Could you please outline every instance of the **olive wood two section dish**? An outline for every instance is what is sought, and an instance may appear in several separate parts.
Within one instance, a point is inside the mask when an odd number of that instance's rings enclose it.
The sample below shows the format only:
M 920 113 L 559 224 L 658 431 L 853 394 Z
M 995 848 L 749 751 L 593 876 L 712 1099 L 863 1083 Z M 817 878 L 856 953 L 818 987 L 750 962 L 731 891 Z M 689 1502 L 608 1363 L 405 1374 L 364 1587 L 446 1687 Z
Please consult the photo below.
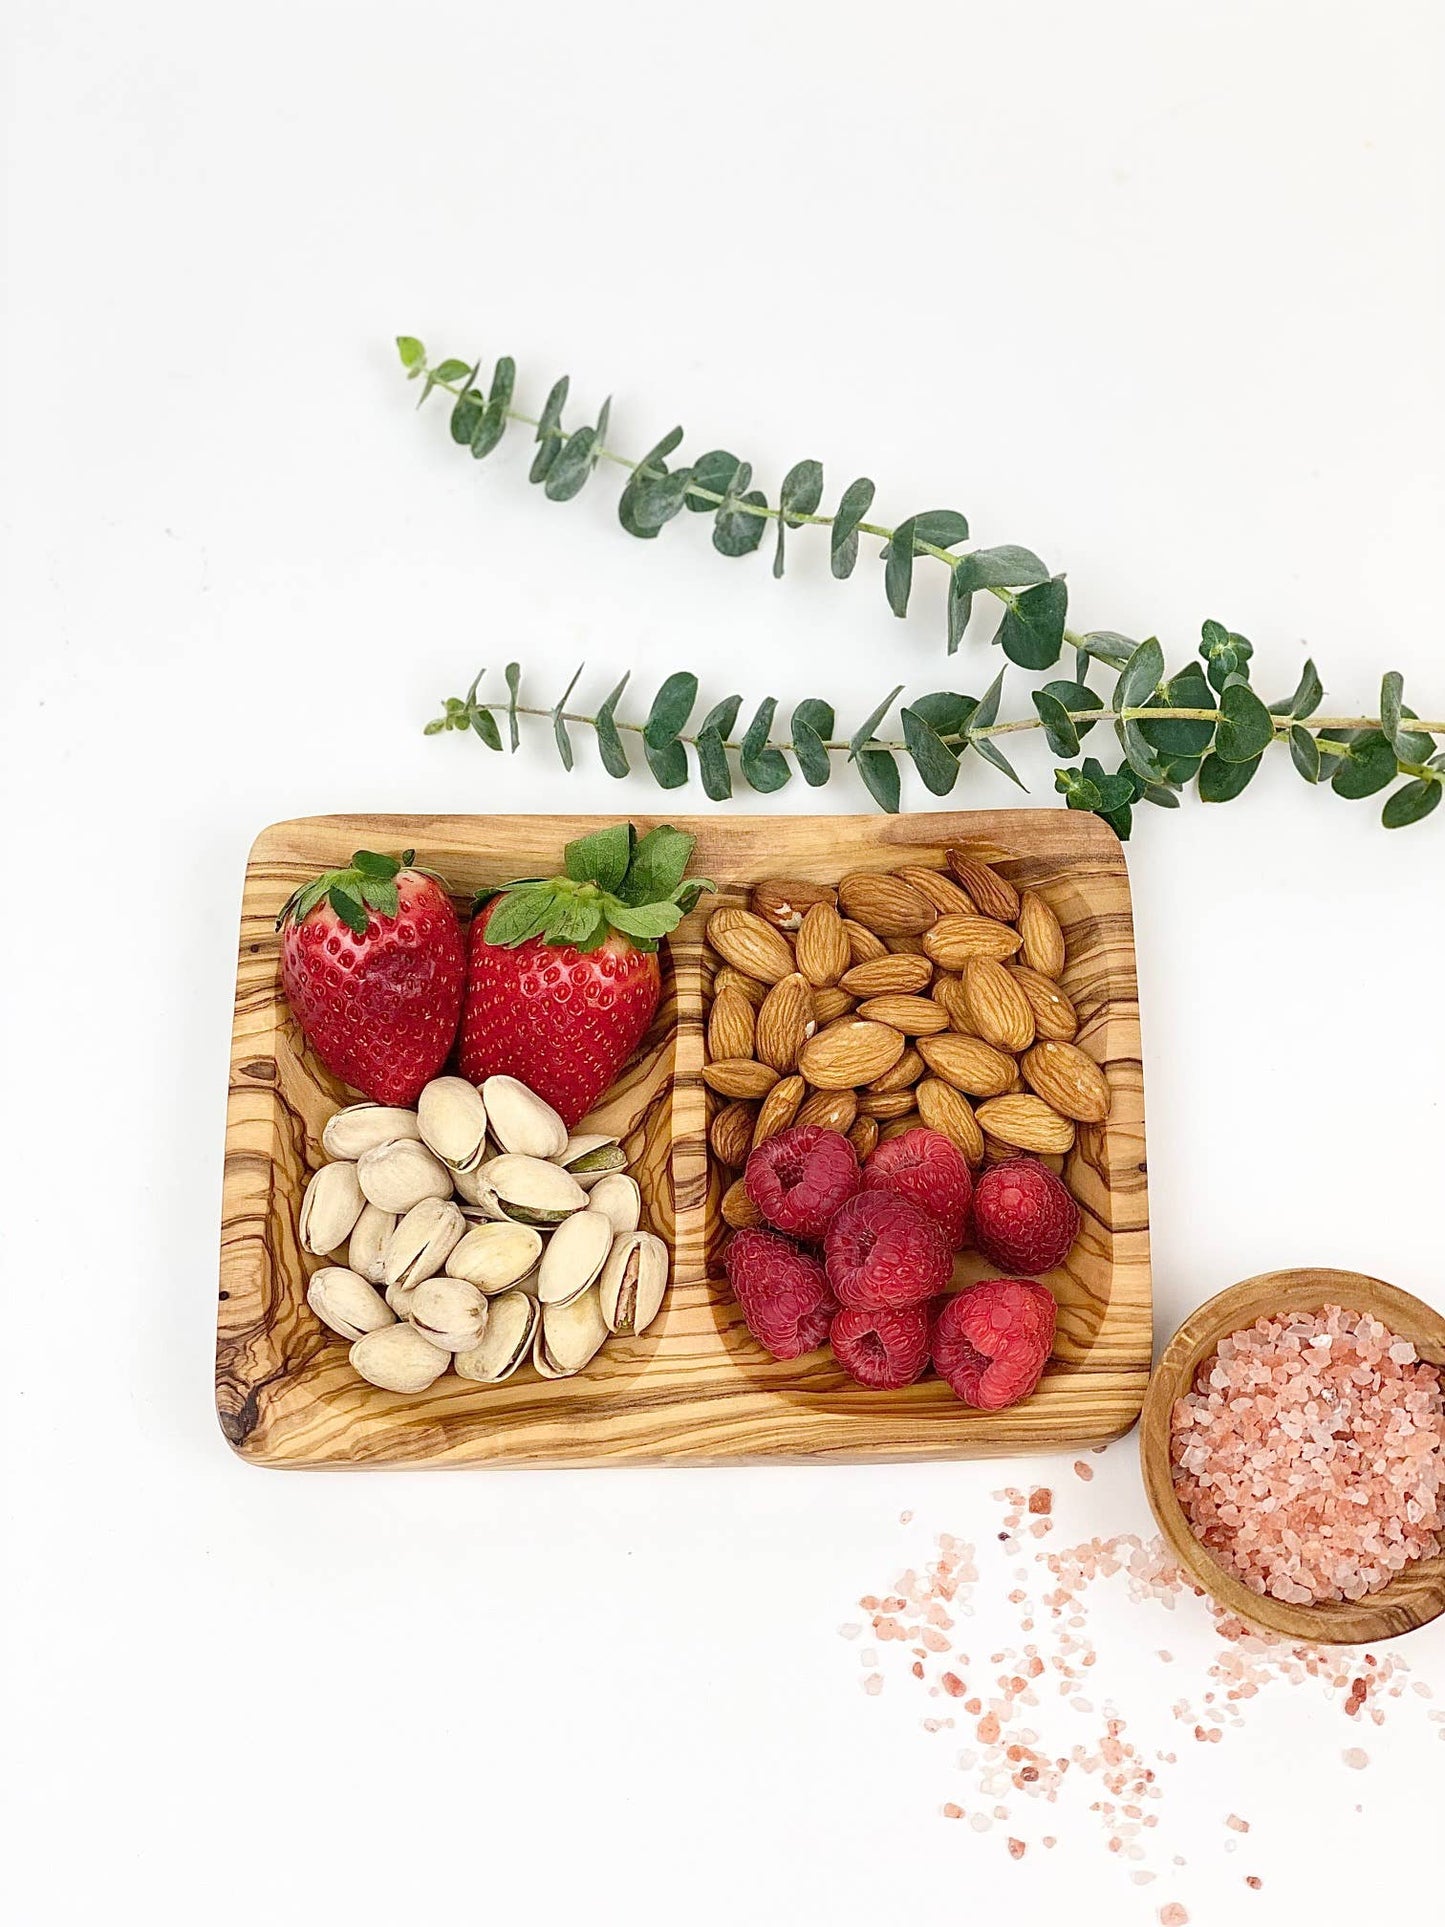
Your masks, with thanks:
M 467 817 L 331 816 L 274 824 L 255 842 L 244 883 L 225 1161 L 216 1386 L 221 1429 L 243 1459 L 272 1466 L 697 1464 L 768 1459 L 933 1460 L 1082 1446 L 1121 1435 L 1139 1415 L 1151 1358 L 1151 1300 L 1140 1039 L 1130 899 L 1121 847 L 1104 823 L 1082 812 L 1046 810 L 852 817 L 724 816 L 672 819 L 698 837 L 694 869 L 720 886 L 662 947 L 663 999 L 647 1039 L 590 1125 L 621 1134 L 644 1197 L 644 1222 L 672 1247 L 673 1281 L 661 1316 L 641 1338 L 612 1341 L 581 1377 L 543 1382 L 528 1365 L 503 1385 L 473 1385 L 449 1373 L 421 1396 L 394 1396 L 357 1379 L 343 1342 L 321 1327 L 304 1301 L 308 1274 L 319 1265 L 297 1243 L 297 1211 L 328 1114 L 351 1095 L 323 1069 L 302 1038 L 281 994 L 275 914 L 297 884 L 366 847 L 394 853 L 408 847 L 447 878 L 462 907 L 480 887 L 558 869 L 564 843 L 613 819 L 560 816 Z M 1034 1397 L 1002 1414 L 970 1412 L 936 1379 L 893 1393 L 870 1392 L 852 1383 L 826 1352 L 792 1363 L 768 1359 L 750 1337 L 722 1276 L 721 1178 L 707 1152 L 708 1095 L 700 1079 L 712 958 L 703 935 L 714 901 L 744 903 L 755 880 L 779 876 L 832 883 L 851 870 L 943 862 L 944 849 L 967 841 L 1015 882 L 1041 891 L 1061 920 L 1070 953 L 1064 984 L 1080 1013 L 1080 1043 L 1107 1069 L 1115 1099 L 1106 1124 L 1081 1127 L 1066 1175 L 1083 1208 L 1083 1232 L 1066 1266 L 1046 1276 L 1060 1303 L 1056 1352 Z M 980 1260 L 965 1254 L 956 1279 L 986 1275 Z

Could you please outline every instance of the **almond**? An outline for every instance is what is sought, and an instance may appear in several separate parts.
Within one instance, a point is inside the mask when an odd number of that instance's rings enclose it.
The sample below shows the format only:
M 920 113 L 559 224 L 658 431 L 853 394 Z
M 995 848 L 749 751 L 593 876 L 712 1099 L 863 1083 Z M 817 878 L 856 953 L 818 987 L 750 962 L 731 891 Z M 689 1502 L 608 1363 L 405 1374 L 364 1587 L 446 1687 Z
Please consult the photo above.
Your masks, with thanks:
M 832 904 L 820 902 L 812 906 L 804 917 L 795 942 L 797 969 L 817 988 L 836 986 L 852 961 L 848 934 L 836 909 Z
M 806 1092 L 806 1086 L 801 1076 L 793 1075 L 782 1078 L 769 1092 L 760 1107 L 751 1143 L 755 1147 L 793 1123 Z
M 940 914 L 977 914 L 977 908 L 964 890 L 949 876 L 942 872 L 913 865 L 905 865 L 898 868 L 895 874 L 910 884 L 929 900 Z
M 841 980 L 841 988 L 855 996 L 868 997 L 893 993 L 915 993 L 927 987 L 933 975 L 933 967 L 927 958 L 885 954 L 847 969 Z
M 896 1065 L 866 1086 L 868 1093 L 881 1093 L 907 1089 L 914 1085 L 927 1069 L 919 1052 L 911 1046 L 906 1049 Z
M 762 1215 L 747 1193 L 744 1179 L 740 1177 L 725 1191 L 721 1203 L 721 1214 L 726 1224 L 735 1229 L 759 1227 L 763 1222 Z
M 892 1067 L 903 1054 L 907 1044 L 902 1034 L 891 1027 L 850 1016 L 822 1029 L 804 1043 L 798 1064 L 807 1081 L 817 1089 L 855 1088 L 868 1083 Z
M 978 958 L 969 961 L 963 970 L 960 1000 L 972 1033 L 1001 1049 L 1016 1052 L 1028 1048 L 1034 1041 L 1035 1022 L 1032 1008 L 1021 989 L 998 962 L 991 959 Z
M 844 928 L 849 940 L 851 958 L 855 965 L 887 954 L 886 947 L 880 938 L 855 920 L 843 917 Z
M 1015 1060 L 978 1039 L 949 1032 L 933 1037 L 920 1038 L 917 1047 L 925 1062 L 936 1076 L 969 1095 L 983 1097 L 997 1097 L 1008 1089 L 1015 1075 Z
M 911 1111 L 901 1117 L 882 1123 L 879 1132 L 879 1141 L 884 1142 L 921 1127 L 922 1121 L 917 1111 Z
M 732 1099 L 760 1099 L 777 1083 L 778 1073 L 770 1066 L 748 1059 L 730 1059 L 704 1065 L 701 1075 L 705 1084 L 720 1095 Z
M 735 990 L 745 998 L 754 1010 L 759 1009 L 769 986 L 725 963 L 716 971 L 713 981 L 714 996 L 719 995 L 726 990 Z
M 1039 1037 L 1064 1041 L 1071 1041 L 1078 1031 L 1078 1018 L 1073 1004 L 1059 985 L 1045 975 L 1027 966 L 1014 964 L 1006 967 L 1028 1000 L 1034 1012 L 1036 1030 Z
M 837 893 L 831 886 L 794 879 L 768 879 L 755 884 L 751 896 L 751 910 L 780 931 L 795 932 L 799 929 L 808 910 L 819 903 L 836 907 Z
M 1058 918 L 1046 902 L 1036 892 L 1026 891 L 1021 897 L 1018 926 L 1022 940 L 1022 955 L 1024 964 L 1052 980 L 1062 975 L 1066 960 L 1065 940 Z
M 958 971 L 972 958 L 981 956 L 1001 960 L 1017 951 L 1021 942 L 1018 932 L 1002 922 L 986 917 L 942 916 L 925 935 L 923 945 L 926 954 L 945 970 Z
M 1021 1060 L 1021 1068 L 1028 1085 L 1050 1106 L 1065 1117 L 1082 1122 L 1101 1123 L 1108 1115 L 1112 1096 L 1106 1076 L 1094 1060 L 1071 1043 L 1046 1039 L 1036 1044 Z
M 910 934 L 886 937 L 885 942 L 886 948 L 890 954 L 919 957 L 925 955 L 922 937 Z
M 813 994 L 813 1009 L 815 1021 L 819 1028 L 852 1011 L 857 1000 L 839 987 L 816 989 Z
M 934 987 L 933 998 L 945 1011 L 953 1028 L 965 1036 L 973 1035 L 973 1023 L 964 998 L 963 976 L 948 975 L 940 978 Z
M 757 1058 L 782 1073 L 789 1073 L 796 1069 L 802 1045 L 815 1029 L 811 987 L 800 973 L 793 973 L 780 980 L 769 992 L 757 1016 L 754 1048 Z
M 1075 1142 L 1074 1122 L 1062 1116 L 1035 1094 L 999 1096 L 978 1106 L 977 1119 L 986 1135 L 1022 1150 L 1034 1152 L 1067 1152 Z
M 925 1125 L 949 1138 L 972 1166 L 982 1162 L 984 1154 L 984 1139 L 967 1099 L 950 1085 L 938 1079 L 926 1078 L 917 1085 L 916 1094 L 919 1112 Z
M 753 1106 L 738 1100 L 726 1105 L 713 1120 L 710 1133 L 710 1144 L 714 1155 L 724 1164 L 734 1168 L 742 1168 L 752 1145 L 755 1115 Z
M 865 1162 L 875 1148 L 879 1140 L 879 1127 L 877 1121 L 871 1118 L 859 1116 L 846 1134 L 860 1162 Z
M 916 1108 L 914 1094 L 911 1089 L 905 1089 L 888 1093 L 866 1092 L 861 1095 L 858 1102 L 859 1115 L 881 1121 L 894 1119 L 912 1113 Z
M 845 1133 L 850 1129 L 857 1115 L 857 1097 L 851 1089 L 845 1090 L 811 1092 L 800 1107 L 793 1122 L 800 1126 L 813 1126 Z
M 755 1014 L 752 1004 L 737 990 L 727 989 L 714 997 L 707 1028 L 707 1049 L 709 1058 L 714 1061 L 751 1057 L 754 1052 Z
M 949 1021 L 948 1011 L 930 997 L 886 993 L 864 1001 L 858 1008 L 860 1018 L 887 1024 L 909 1036 L 933 1035 L 947 1028 Z M 1023 1003 L 1022 993 L 1015 993 Z
M 708 921 L 706 933 L 708 943 L 729 963 L 744 974 L 770 985 L 793 973 L 795 966 L 791 946 L 774 927 L 752 912 L 725 905 L 714 912 Z
M 985 1135 L 983 1140 L 984 1144 L 984 1162 L 989 1165 L 1016 1159 L 1021 1155 L 1017 1147 L 1007 1144 L 997 1138 Z
M 948 850 L 946 857 L 948 866 L 981 915 L 1007 922 L 1013 922 L 1019 914 L 1020 902 L 1017 891 L 986 862 L 964 850 Z
M 937 916 L 935 906 L 912 885 L 886 872 L 856 872 L 842 879 L 838 887 L 839 904 L 845 915 L 881 938 L 921 933 L 933 924 Z

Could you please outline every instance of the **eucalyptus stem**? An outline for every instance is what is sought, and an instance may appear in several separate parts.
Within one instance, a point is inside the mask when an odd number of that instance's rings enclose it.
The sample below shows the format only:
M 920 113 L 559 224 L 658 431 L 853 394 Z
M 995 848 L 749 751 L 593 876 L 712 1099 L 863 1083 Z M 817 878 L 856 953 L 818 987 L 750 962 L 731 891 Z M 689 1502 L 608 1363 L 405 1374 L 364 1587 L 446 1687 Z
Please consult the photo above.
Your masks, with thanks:
M 495 363 L 485 390 L 477 383 L 480 367 L 451 359 L 432 364 L 419 340 L 397 338 L 407 377 L 423 381 L 421 403 L 437 388 L 451 396 L 450 433 L 478 459 L 492 453 L 511 422 L 532 428 L 537 443 L 528 478 L 556 503 L 572 500 L 603 461 L 626 472 L 617 517 L 629 535 L 649 541 L 685 510 L 710 516 L 713 547 L 729 558 L 753 553 L 772 524 L 775 577 L 784 573 L 787 531 L 828 530 L 832 573 L 842 579 L 854 573 L 861 538 L 880 541 L 885 596 L 895 617 L 907 615 L 918 558 L 945 564 L 947 647 L 952 656 L 968 633 L 979 591 L 1003 606 L 990 642 L 1008 662 L 1033 673 L 1050 670 L 1068 647 L 1074 671 L 1029 692 L 1035 714 L 1000 718 L 1002 669 L 981 696 L 938 690 L 901 707 L 902 739 L 876 733 L 902 689 L 891 691 L 850 737 L 838 736 L 833 705 L 812 697 L 795 706 L 790 734 L 773 739 L 776 698 L 764 698 L 743 733 L 736 734 L 743 698 L 727 696 L 690 729 L 699 683 L 689 671 L 668 676 L 641 723 L 616 716 L 626 676 L 594 715 L 566 707 L 578 677 L 550 709 L 519 702 L 519 665 L 507 666 L 509 746 L 517 749 L 519 717 L 548 717 L 564 767 L 573 767 L 569 725 L 593 729 L 605 769 L 619 777 L 631 768 L 622 738 L 639 740 L 654 777 L 667 790 L 689 781 L 691 753 L 707 796 L 719 801 L 732 793 L 734 766 L 756 791 L 775 792 L 797 772 L 813 787 L 829 781 L 833 757 L 844 753 L 883 809 L 901 807 L 899 758 L 909 758 L 932 795 L 949 794 L 969 749 L 1023 787 L 1000 745 L 1003 739 L 1039 729 L 1063 764 L 1053 774 L 1068 807 L 1094 810 L 1126 836 L 1138 801 L 1174 808 L 1191 781 L 1206 802 L 1231 801 L 1247 787 L 1269 746 L 1283 742 L 1300 777 L 1349 800 L 1369 797 L 1404 777 L 1382 806 L 1382 822 L 1391 829 L 1418 821 L 1438 807 L 1445 784 L 1445 756 L 1435 749 L 1445 720 L 1420 720 L 1405 706 L 1399 673 L 1385 673 L 1375 715 L 1319 715 L 1325 690 L 1313 663 L 1307 661 L 1293 695 L 1266 706 L 1251 685 L 1252 643 L 1215 620 L 1203 622 L 1197 659 L 1168 674 L 1161 643 L 1105 630 L 1081 632 L 1067 623 L 1069 587 L 1030 550 L 1016 545 L 968 549 L 969 521 L 955 509 L 926 509 L 889 524 L 870 517 L 876 490 L 866 476 L 849 483 L 832 513 L 823 509 L 823 469 L 815 459 L 798 462 L 783 477 L 775 503 L 753 485 L 752 465 L 723 449 L 710 450 L 681 468 L 668 466 L 684 436 L 676 427 L 636 459 L 609 444 L 610 400 L 582 427 L 564 426 L 569 379 L 556 381 L 538 415 L 515 405 L 515 364 L 505 356 Z M 449 698 L 427 732 L 470 731 L 495 750 L 503 746 L 493 705 L 476 697 L 480 676 L 464 697 Z M 1084 737 L 1102 724 L 1116 735 L 1124 760 L 1112 771 L 1080 751 Z M 1106 699 L 1088 684 L 1100 664 L 1117 678 Z

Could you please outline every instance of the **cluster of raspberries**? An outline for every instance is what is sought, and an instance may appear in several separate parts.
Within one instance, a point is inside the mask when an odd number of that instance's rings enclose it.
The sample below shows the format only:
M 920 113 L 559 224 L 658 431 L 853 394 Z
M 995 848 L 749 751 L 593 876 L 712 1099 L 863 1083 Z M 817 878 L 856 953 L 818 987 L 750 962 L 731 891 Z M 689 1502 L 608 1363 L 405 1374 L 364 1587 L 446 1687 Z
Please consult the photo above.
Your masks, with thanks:
M 1079 1211 L 1067 1188 L 1045 1166 L 1026 1156 L 994 1165 L 976 1182 L 951 1139 L 921 1127 L 880 1143 L 861 1167 L 849 1139 L 823 1127 L 788 1128 L 753 1150 L 745 1172 L 746 1192 L 769 1226 L 735 1232 L 726 1255 L 727 1275 L 753 1337 L 777 1359 L 797 1358 L 829 1342 L 839 1363 L 857 1382 L 872 1389 L 899 1389 L 919 1379 L 930 1364 L 966 1405 L 999 1411 L 1031 1394 L 1053 1347 L 1056 1306 L 1050 1291 L 1030 1277 L 1008 1276 L 948 1294 L 954 1255 L 970 1238 L 989 1262 L 1012 1272 L 1039 1273 L 1062 1262 L 1079 1231 Z

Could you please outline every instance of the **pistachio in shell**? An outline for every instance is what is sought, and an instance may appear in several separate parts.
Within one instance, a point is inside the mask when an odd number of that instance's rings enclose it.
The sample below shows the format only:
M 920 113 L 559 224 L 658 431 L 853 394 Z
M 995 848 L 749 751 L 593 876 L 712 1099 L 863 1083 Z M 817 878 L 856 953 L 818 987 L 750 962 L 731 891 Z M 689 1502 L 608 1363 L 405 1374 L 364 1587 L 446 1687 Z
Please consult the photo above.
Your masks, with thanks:
M 616 1233 L 623 1233 L 636 1230 L 640 1224 L 641 1210 L 640 1187 L 635 1179 L 621 1172 L 607 1173 L 593 1185 L 588 1195 L 588 1207 L 603 1212 L 610 1220 Z
M 614 1237 L 613 1226 L 605 1214 L 588 1208 L 572 1214 L 552 1234 L 539 1268 L 537 1296 L 544 1306 L 569 1303 L 595 1283 L 607 1259 Z
M 560 1378 L 578 1374 L 593 1359 L 606 1341 L 608 1331 L 601 1309 L 598 1289 L 594 1286 L 566 1303 L 543 1305 L 533 1348 L 533 1362 L 541 1377 Z
M 480 1195 L 477 1201 L 493 1216 L 544 1228 L 561 1224 L 564 1219 L 587 1206 L 587 1195 L 572 1177 L 552 1162 L 523 1154 L 504 1154 L 488 1161 L 476 1174 Z
M 338 1161 L 323 1166 L 312 1176 L 304 1194 L 299 1216 L 299 1236 L 303 1248 L 314 1256 L 326 1256 L 347 1242 L 366 1202 L 359 1181 L 359 1164 L 348 1161 Z
M 383 1286 L 386 1282 L 383 1269 L 383 1253 L 385 1245 L 398 1221 L 396 1214 L 384 1211 L 377 1206 L 366 1203 L 352 1231 L 348 1247 L 347 1258 L 348 1267 L 373 1286 Z
M 441 1271 L 451 1252 L 463 1235 L 466 1227 L 460 1208 L 449 1199 L 425 1198 L 400 1219 L 386 1244 L 383 1254 L 384 1283 L 405 1288 L 414 1286 Z
M 349 1355 L 352 1368 L 366 1381 L 382 1389 L 398 1393 L 417 1393 L 425 1390 L 448 1369 L 451 1359 L 449 1352 L 432 1344 L 410 1324 L 402 1321 L 366 1334 L 352 1344 Z
M 544 1248 L 541 1233 L 531 1226 L 505 1221 L 488 1221 L 470 1226 L 446 1258 L 446 1274 L 467 1281 L 489 1296 L 520 1286 L 535 1273 Z
M 518 1079 L 504 1075 L 495 1075 L 484 1080 L 481 1091 L 492 1135 L 505 1153 L 543 1159 L 556 1159 L 564 1152 L 569 1136 L 567 1127 L 559 1114 Z
M 645 1331 L 659 1312 L 667 1287 L 669 1266 L 667 1248 L 659 1238 L 649 1232 L 635 1231 L 616 1237 L 599 1280 L 600 1306 L 610 1333 L 631 1336 Z
M 417 1106 L 421 1140 L 452 1172 L 475 1170 L 485 1157 L 488 1120 L 485 1104 L 478 1089 L 462 1077 L 446 1076 L 434 1079 L 423 1088 Z
M 418 1140 L 403 1139 L 385 1143 L 363 1154 L 355 1168 L 364 1198 L 384 1209 L 401 1215 L 426 1198 L 451 1198 L 454 1174 Z
M 540 1309 L 536 1300 L 519 1290 L 511 1288 L 490 1300 L 486 1325 L 480 1342 L 472 1349 L 455 1353 L 454 1362 L 458 1376 L 480 1383 L 498 1383 L 510 1376 L 529 1355 L 540 1318 Z
M 410 1291 L 407 1315 L 413 1328 L 432 1344 L 449 1352 L 474 1349 L 483 1336 L 488 1318 L 488 1301 L 479 1290 L 465 1281 L 441 1276 L 424 1280 Z
M 555 1161 L 585 1188 L 593 1186 L 605 1175 L 626 1170 L 627 1156 L 616 1137 L 596 1133 L 572 1134 L 562 1154 Z
M 307 1302 L 313 1312 L 328 1328 L 352 1342 L 372 1331 L 381 1329 L 395 1322 L 394 1316 L 377 1291 L 354 1270 L 343 1267 L 324 1267 L 313 1274 L 307 1286 Z
M 329 1158 L 357 1160 L 366 1152 L 386 1143 L 404 1139 L 417 1139 L 420 1135 L 418 1114 L 415 1110 L 369 1102 L 361 1102 L 341 1108 L 331 1116 L 323 1130 L 322 1146 Z

